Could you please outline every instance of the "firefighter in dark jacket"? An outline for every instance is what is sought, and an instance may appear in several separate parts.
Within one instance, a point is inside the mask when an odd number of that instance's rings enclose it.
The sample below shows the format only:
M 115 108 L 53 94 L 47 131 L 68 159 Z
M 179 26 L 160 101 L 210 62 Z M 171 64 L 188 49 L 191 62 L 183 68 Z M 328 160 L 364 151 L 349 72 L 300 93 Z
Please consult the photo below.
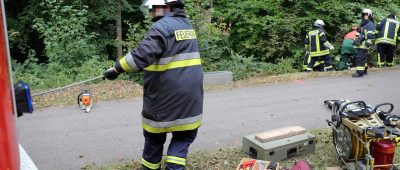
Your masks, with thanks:
M 391 14 L 385 19 L 384 19 L 378 23 L 377 27 L 375 32 L 377 37 L 376 42 L 378 54 L 377 63 L 377 65 L 381 67 L 384 66 L 392 66 L 394 65 L 393 60 L 394 53 L 396 46 L 400 41 L 400 23 L 396 20 L 396 16 L 395 14 Z
M 129 52 L 115 64 L 115 66 L 106 71 L 103 75 L 108 79 L 113 80 L 117 78 L 120 73 L 144 71 L 144 89 L 142 119 L 142 126 L 144 130 L 145 143 L 142 158 L 142 165 L 144 169 L 160 169 L 163 152 L 163 146 L 166 140 L 167 133 L 172 133 L 172 137 L 165 160 L 166 164 L 166 169 L 185 169 L 186 159 L 188 152 L 189 145 L 193 142 L 197 134 L 197 130 L 200 126 L 202 121 L 203 103 L 203 69 L 201 63 L 200 56 L 196 34 L 191 24 L 189 19 L 185 16 L 183 0 L 145 0 L 141 8 L 147 8 L 154 23 L 143 40 L 134 50 Z
M 375 27 L 373 21 L 372 10 L 368 9 L 364 9 L 362 13 L 362 20 L 360 26 L 359 25 L 360 30 L 358 34 L 356 39 L 354 41 L 355 48 L 357 48 L 357 57 L 356 62 L 357 68 L 356 67 L 357 72 L 352 75 L 352 77 L 363 77 L 363 75 L 367 75 L 367 71 L 366 58 L 368 51 L 368 50 L 373 44 L 374 39 L 375 41 Z
M 330 50 L 333 50 L 334 48 L 329 42 L 326 37 L 326 34 L 324 29 L 325 23 L 321 20 L 317 19 L 313 25 L 314 29 L 307 34 L 304 43 L 305 43 L 305 47 L 309 56 L 307 62 L 305 61 L 304 63 L 308 63 L 308 67 L 307 67 L 306 71 L 309 72 L 313 71 L 313 68 L 316 61 L 324 60 L 324 71 L 332 71 L 333 69 L 332 63 L 332 59 L 330 55 Z

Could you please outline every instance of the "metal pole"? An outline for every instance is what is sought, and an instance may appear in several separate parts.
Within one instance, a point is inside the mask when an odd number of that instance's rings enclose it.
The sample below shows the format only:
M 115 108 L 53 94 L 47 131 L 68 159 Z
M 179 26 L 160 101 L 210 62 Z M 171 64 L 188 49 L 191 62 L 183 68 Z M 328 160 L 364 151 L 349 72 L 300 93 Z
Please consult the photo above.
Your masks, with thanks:
M 54 89 L 51 90 L 38 93 L 32 95 L 32 97 L 37 96 L 38 96 L 54 92 L 69 88 L 75 86 L 87 83 L 88 82 L 94 81 L 100 79 L 101 79 L 105 76 L 97 76 L 99 77 L 92 78 L 87 80 L 72 84 L 62 87 Z

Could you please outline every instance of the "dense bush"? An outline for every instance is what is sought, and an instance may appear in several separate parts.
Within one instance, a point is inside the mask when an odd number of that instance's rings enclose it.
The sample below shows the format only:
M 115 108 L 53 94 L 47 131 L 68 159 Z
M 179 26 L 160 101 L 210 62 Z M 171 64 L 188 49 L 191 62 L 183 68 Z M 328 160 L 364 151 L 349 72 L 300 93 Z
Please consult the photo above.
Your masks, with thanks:
M 310 30 L 315 19 L 323 19 L 327 25 L 328 39 L 337 47 L 333 55 L 339 55 L 339 47 L 342 41 L 341 37 L 354 25 L 358 25 L 362 8 L 368 7 L 374 11 L 375 23 L 384 18 L 391 12 L 395 12 L 400 16 L 400 0 L 380 0 L 376 1 L 364 0 L 351 1 L 347 0 L 332 0 L 328 1 L 316 0 L 303 1 L 293 0 L 250 0 L 246 1 L 236 0 L 186 0 L 186 10 L 197 32 L 204 66 L 206 71 L 232 70 L 235 74 L 235 79 L 241 79 L 262 74 L 275 74 L 293 72 L 301 69 L 304 52 L 303 40 L 306 32 Z M 6 2 L 11 52 L 14 61 L 15 77 L 33 84 L 35 88 L 47 88 L 59 86 L 101 74 L 102 70 L 112 65 L 113 61 L 121 56 L 116 56 L 116 44 L 122 44 L 124 53 L 134 48 L 144 36 L 151 23 L 138 9 L 141 2 L 132 0 L 121 0 L 123 23 L 122 27 L 123 35 L 123 42 L 116 41 L 116 29 L 115 25 L 116 11 L 116 1 L 104 0 L 95 1 L 91 0 L 75 0 L 69 1 L 57 0 L 34 0 L 28 1 L 14 0 Z M 140 75 L 123 76 L 141 82 Z

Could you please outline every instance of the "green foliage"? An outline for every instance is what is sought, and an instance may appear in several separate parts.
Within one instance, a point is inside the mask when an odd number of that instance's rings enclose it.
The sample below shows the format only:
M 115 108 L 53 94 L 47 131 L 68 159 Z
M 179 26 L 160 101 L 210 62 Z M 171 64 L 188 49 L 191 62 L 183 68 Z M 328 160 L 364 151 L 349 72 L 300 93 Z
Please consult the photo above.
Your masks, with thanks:
M 13 59 L 14 77 L 15 80 L 23 80 L 29 84 L 34 90 L 41 89 L 46 89 L 64 86 L 68 84 L 84 80 L 95 77 L 100 76 L 104 70 L 108 69 L 114 62 L 104 60 L 99 57 L 94 57 L 90 59 L 83 62 L 82 65 L 70 68 L 65 68 L 65 66 L 57 63 L 41 64 L 37 64 L 37 59 L 33 57 L 35 54 L 30 54 L 27 60 L 23 63 L 19 63 L 14 60 Z
M 87 16 L 87 6 L 84 6 L 80 9 L 75 6 L 63 5 L 64 0 L 46 0 L 40 4 L 46 8 L 43 13 L 50 17 L 49 19 L 39 18 L 34 19 L 34 23 L 33 28 L 41 34 L 40 37 L 43 38 L 45 46 L 45 53 L 51 63 L 63 64 L 66 67 L 72 67 L 81 64 L 92 57 L 95 53 L 95 46 L 89 42 L 96 35 L 93 33 L 87 33 L 86 28 L 88 21 Z
M 268 75 L 273 75 L 285 73 L 291 73 L 296 71 L 296 70 L 292 68 L 294 61 L 293 59 L 281 59 L 279 63 L 280 64 L 274 64 L 262 62 L 256 62 L 254 58 L 252 57 L 244 57 L 241 55 L 230 50 L 230 58 L 225 60 L 223 60 L 217 63 L 217 67 L 232 71 L 234 74 L 234 80 L 238 80 L 259 75 L 259 74 Z
M 136 47 L 144 37 L 147 32 L 147 28 L 151 27 L 150 26 L 150 20 L 148 19 L 143 22 L 145 22 L 145 26 L 143 23 L 136 23 L 134 24 L 128 21 L 125 21 L 129 28 L 126 36 L 127 36 L 126 40 L 123 41 L 122 44 L 126 52 L 134 49 L 134 47 Z
M 261 0 L 250 0 L 246 1 L 234 0 L 186 0 L 186 12 L 197 32 L 199 45 L 205 71 L 214 71 L 229 70 L 235 72 L 235 80 L 265 74 L 275 74 L 293 72 L 297 70 L 301 70 L 304 53 L 303 39 L 316 19 L 325 20 L 328 39 L 337 47 L 332 56 L 338 55 L 343 36 L 354 25 L 359 25 L 361 8 L 371 8 L 374 12 L 375 23 L 384 18 L 390 13 L 394 12 L 400 15 L 400 0 L 358 0 L 354 1 L 344 0 L 332 0 L 328 1 L 316 0 L 303 1 L 295 0 L 279 0 L 275 1 Z M 6 2 L 7 16 L 11 54 L 14 61 L 15 74 L 18 79 L 24 79 L 39 88 L 56 87 L 101 74 L 102 70 L 111 66 L 114 60 L 121 56 L 116 56 L 116 44 L 122 44 L 124 53 L 135 48 L 144 36 L 151 24 L 150 20 L 139 11 L 141 1 L 121 0 L 123 25 L 123 42 L 116 41 L 116 1 L 104 0 L 73 0 L 69 1 L 61 0 L 15 0 Z M 143 82 L 141 74 L 121 76 L 121 78 Z M 377 56 L 372 51 L 371 56 Z
M 215 14 L 214 19 L 218 22 L 226 23 L 230 31 L 229 42 L 229 46 L 235 51 L 248 56 L 253 55 L 258 61 L 271 62 L 276 63 L 281 57 L 288 58 L 299 58 L 298 49 L 302 47 L 302 43 L 306 32 L 310 30 L 313 22 L 317 19 L 323 19 L 327 25 L 328 38 L 332 41 L 337 40 L 349 30 L 352 25 L 358 25 L 361 11 L 363 7 L 371 8 L 376 11 L 378 18 L 382 18 L 387 15 L 391 11 L 400 9 L 400 6 L 392 1 L 389 4 L 387 1 L 357 2 L 340 0 L 322 1 L 317 0 L 307 1 L 292 1 L 282 0 L 274 1 L 258 0 L 240 1 L 236 0 L 232 1 L 224 0 L 216 2 Z

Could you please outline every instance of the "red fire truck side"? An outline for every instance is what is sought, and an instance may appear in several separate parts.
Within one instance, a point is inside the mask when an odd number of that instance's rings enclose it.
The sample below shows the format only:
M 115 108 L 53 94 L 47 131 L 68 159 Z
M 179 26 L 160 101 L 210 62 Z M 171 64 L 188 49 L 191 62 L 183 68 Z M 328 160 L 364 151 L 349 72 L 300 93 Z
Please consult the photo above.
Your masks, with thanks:
M 10 58 L 9 53 L 7 31 L 5 13 L 4 5 L 4 1 L 1 1 L 0 35 L 0 169 L 5 170 L 15 170 L 20 169 L 20 165 L 18 143 L 16 129 L 16 115 L 14 95 L 13 82 L 11 72 Z

